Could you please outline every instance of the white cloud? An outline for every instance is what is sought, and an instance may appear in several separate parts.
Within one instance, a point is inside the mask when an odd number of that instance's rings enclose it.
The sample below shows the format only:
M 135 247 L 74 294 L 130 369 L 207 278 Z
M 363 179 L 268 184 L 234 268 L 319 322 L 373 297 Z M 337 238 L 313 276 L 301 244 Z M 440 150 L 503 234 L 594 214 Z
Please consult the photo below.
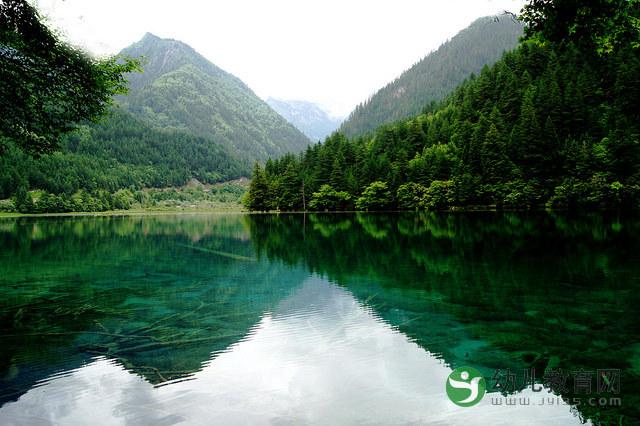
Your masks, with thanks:
M 540 403 L 558 398 L 545 388 L 536 394 L 529 387 L 513 396 L 520 400 L 531 401 L 529 405 L 494 405 L 490 402 L 500 394 L 486 395 L 474 409 L 457 407 L 447 399 L 444 385 L 451 370 L 442 359 L 424 349 L 361 305 L 348 290 L 316 277 L 310 277 L 275 309 L 273 314 L 266 314 L 247 336 L 222 352 L 216 353 L 192 379 L 154 387 L 121 367 L 118 362 L 100 358 L 80 368 L 48 378 L 15 401 L 0 407 L 0 424 L 30 424 L 44 421 L 48 424 L 87 424 L 91 419 L 103 424 L 225 424 L 369 424 L 488 425 L 580 425 L 580 420 L 568 405 Z M 435 317 L 433 327 L 443 327 Z
M 345 115 L 356 105 L 478 17 L 498 13 L 504 10 L 519 11 L 524 0 L 450 0 L 442 1 L 420 0 L 217 0 L 213 1 L 183 0 L 179 2 L 163 0 L 33 0 L 53 25 L 61 30 L 68 40 L 99 55 L 112 54 L 141 38 L 146 31 L 162 37 L 179 39 L 189 44 L 217 65 L 241 78 L 261 97 L 310 100 L 326 106 L 335 114 Z

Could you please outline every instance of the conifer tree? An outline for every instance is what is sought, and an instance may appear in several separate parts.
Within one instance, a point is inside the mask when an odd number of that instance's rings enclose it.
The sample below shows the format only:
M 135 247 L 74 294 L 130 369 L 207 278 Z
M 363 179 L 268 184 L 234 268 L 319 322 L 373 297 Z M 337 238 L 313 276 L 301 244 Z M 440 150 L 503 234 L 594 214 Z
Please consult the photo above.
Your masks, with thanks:
M 253 211 L 266 211 L 270 209 L 270 201 L 268 198 L 269 192 L 269 188 L 264 170 L 260 164 L 256 162 L 253 170 L 251 182 L 245 203 L 248 208 Z

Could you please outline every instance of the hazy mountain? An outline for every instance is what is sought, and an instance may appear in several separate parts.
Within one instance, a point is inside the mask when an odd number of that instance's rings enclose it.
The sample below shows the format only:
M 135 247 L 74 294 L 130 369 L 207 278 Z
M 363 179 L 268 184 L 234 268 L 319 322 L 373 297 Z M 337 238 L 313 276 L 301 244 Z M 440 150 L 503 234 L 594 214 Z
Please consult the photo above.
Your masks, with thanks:
M 302 151 L 311 141 L 258 97 L 239 79 L 214 65 L 189 46 L 179 41 L 160 38 L 148 33 L 140 41 L 123 50 L 122 54 L 134 57 L 144 57 L 144 73 L 130 75 L 131 90 L 129 95 L 118 98 L 123 107 L 156 127 L 178 129 L 214 140 L 239 158 L 248 161 L 278 156 L 287 152 Z
M 443 99 L 473 73 L 478 73 L 484 65 L 491 65 L 500 59 L 504 52 L 515 48 L 523 31 L 523 25 L 508 14 L 497 17 L 485 17 L 477 20 L 406 71 L 399 77 L 377 92 L 368 100 L 356 107 L 339 129 L 350 137 L 374 131 L 380 125 L 419 114 L 431 102 Z
M 338 128 L 342 120 L 341 118 L 331 117 L 328 112 L 312 102 L 296 100 L 284 100 L 268 98 L 267 103 L 277 112 L 281 115 L 313 141 L 323 140 L 330 134 Z

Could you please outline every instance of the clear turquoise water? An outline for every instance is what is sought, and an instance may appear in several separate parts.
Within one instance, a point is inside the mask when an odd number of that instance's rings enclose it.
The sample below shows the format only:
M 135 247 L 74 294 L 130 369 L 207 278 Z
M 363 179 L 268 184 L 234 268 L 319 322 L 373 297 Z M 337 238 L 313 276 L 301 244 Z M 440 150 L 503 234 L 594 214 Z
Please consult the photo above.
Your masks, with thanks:
M 578 424 L 582 422 L 636 424 L 640 367 L 640 345 L 638 329 L 640 261 L 639 220 L 611 215 L 568 217 L 559 215 L 502 213 L 416 214 L 261 215 L 200 215 L 2 219 L 0 228 L 0 424 L 362 424 Z M 459 408 L 447 399 L 445 382 L 453 367 L 472 366 L 484 373 L 490 392 L 475 407 Z M 524 381 L 524 371 L 535 371 L 536 392 L 520 383 L 509 393 L 494 387 L 496 371 L 509 369 Z M 598 369 L 618 372 L 620 393 L 597 389 Z M 575 371 L 594 371 L 591 393 L 576 392 Z M 555 393 L 543 376 L 560 370 L 567 373 L 566 389 Z

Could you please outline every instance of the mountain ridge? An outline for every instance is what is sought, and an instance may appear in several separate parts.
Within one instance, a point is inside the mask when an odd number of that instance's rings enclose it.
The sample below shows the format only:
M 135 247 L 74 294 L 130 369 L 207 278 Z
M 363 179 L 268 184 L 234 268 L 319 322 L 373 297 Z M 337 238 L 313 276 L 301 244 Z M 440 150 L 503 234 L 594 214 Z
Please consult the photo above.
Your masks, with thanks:
M 219 74 L 231 77 L 248 90 L 248 86 L 241 80 L 232 74 L 222 69 L 199 53 L 192 47 L 186 43 L 176 39 L 160 37 L 148 31 L 139 41 L 135 42 L 121 50 L 120 55 L 134 55 L 140 51 L 151 51 L 151 54 L 144 55 L 143 60 L 143 73 L 132 73 L 128 75 L 128 80 L 130 88 L 134 88 L 137 83 L 149 79 L 149 75 L 156 77 L 165 73 L 173 71 L 183 65 L 190 63 L 196 63 L 204 70 L 208 69 L 212 75 Z M 179 65 L 175 64 L 167 69 L 169 59 L 183 59 Z M 163 62 L 158 66 L 157 57 L 157 53 L 164 53 Z M 162 45 L 167 46 L 171 45 L 174 49 L 168 53 L 165 49 L 159 50 Z M 172 58 L 167 54 L 176 52 L 183 55 L 179 58 L 175 56 Z
M 177 40 L 161 38 L 147 32 L 141 40 L 122 50 L 120 54 L 143 59 L 144 73 L 129 75 L 130 91 L 128 95 L 119 97 L 118 102 L 126 110 L 157 127 L 175 129 L 190 132 L 196 135 L 213 139 L 234 155 L 245 162 L 262 161 L 269 157 L 276 157 L 289 152 L 300 152 L 312 142 L 262 100 L 240 79 L 211 62 L 186 43 Z
M 382 125 L 407 118 L 419 114 L 432 102 L 442 100 L 472 74 L 478 74 L 484 65 L 491 65 L 500 59 L 503 53 L 516 47 L 524 27 L 510 15 L 480 17 L 450 39 L 441 44 L 437 49 L 429 53 L 354 109 L 338 129 L 348 136 L 357 136 L 372 132 Z

